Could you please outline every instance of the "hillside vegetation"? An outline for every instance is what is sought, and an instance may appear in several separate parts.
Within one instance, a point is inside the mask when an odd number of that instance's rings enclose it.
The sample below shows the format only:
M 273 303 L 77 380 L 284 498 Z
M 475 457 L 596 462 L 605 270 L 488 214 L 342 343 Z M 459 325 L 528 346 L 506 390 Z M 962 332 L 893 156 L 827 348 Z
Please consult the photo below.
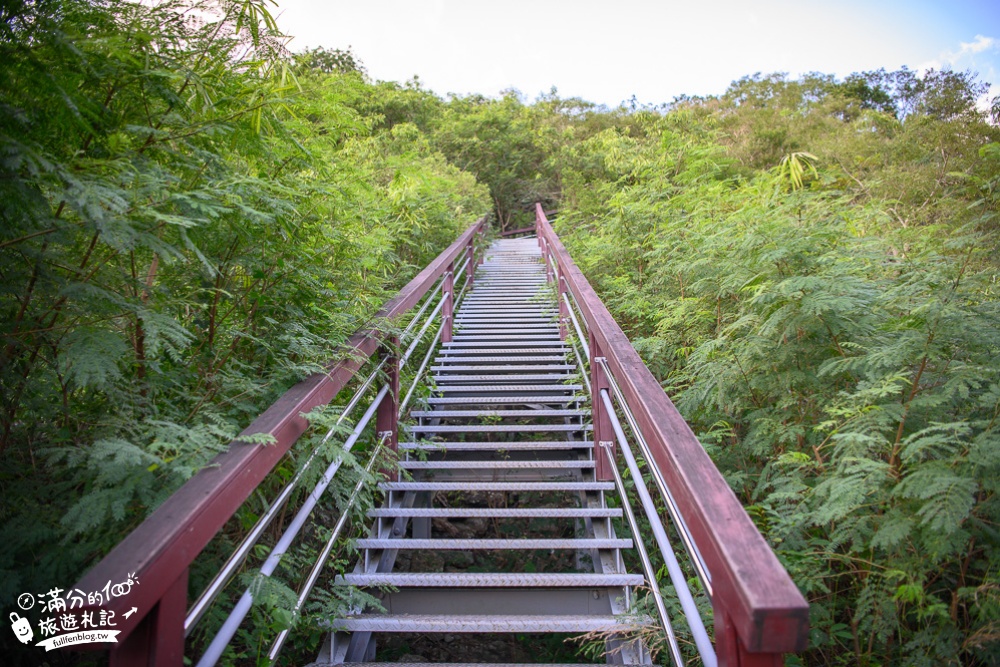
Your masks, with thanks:
M 297 379 L 317 370 L 341 341 L 475 218 L 491 210 L 498 230 L 531 225 L 535 200 L 555 212 L 555 226 L 572 254 L 690 424 L 812 605 L 810 650 L 794 662 L 834 665 L 1000 664 L 1000 311 L 997 292 L 1000 231 L 1000 105 L 977 107 L 986 89 L 971 72 L 874 71 L 848 77 L 752 75 L 735 82 L 719 97 L 678 99 L 668 106 L 607 109 L 551 92 L 528 104 L 519 93 L 441 98 L 411 83 L 371 82 L 354 53 L 319 49 L 291 55 L 263 2 L 226 0 L 132 3 L 43 0 L 0 8 L 0 531 L 0 601 L 73 581 Z

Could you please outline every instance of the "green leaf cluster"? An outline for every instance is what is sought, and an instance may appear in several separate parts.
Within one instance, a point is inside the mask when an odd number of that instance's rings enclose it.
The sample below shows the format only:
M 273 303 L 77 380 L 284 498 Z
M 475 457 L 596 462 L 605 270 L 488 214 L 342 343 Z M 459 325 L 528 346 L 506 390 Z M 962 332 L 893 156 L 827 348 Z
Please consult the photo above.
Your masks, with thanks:
M 6 3 L 0 11 L 0 490 L 0 599 L 13 600 L 18 593 L 68 585 L 219 451 L 291 384 L 323 368 L 337 346 L 489 206 L 487 190 L 447 161 L 415 124 L 385 128 L 372 100 L 389 99 L 387 91 L 369 82 L 349 52 L 291 55 L 264 0 L 172 0 L 154 3 L 87 0 Z M 263 494 L 242 511 L 253 515 L 266 503 Z M 231 526 L 222 540 L 239 538 L 242 527 Z M 193 587 L 205 582 L 199 565 L 192 574 Z
M 695 431 L 811 603 L 813 634 L 802 664 L 994 664 L 1000 657 L 995 620 L 1000 476 L 1000 304 L 997 297 L 996 228 L 997 130 L 974 105 L 981 88 L 970 76 L 930 72 L 922 78 L 906 72 L 861 74 L 842 82 L 816 74 L 792 82 L 782 75 L 747 77 L 718 98 L 680 100 L 664 113 L 633 113 L 626 122 L 561 147 L 562 207 L 554 224 L 575 258 Z

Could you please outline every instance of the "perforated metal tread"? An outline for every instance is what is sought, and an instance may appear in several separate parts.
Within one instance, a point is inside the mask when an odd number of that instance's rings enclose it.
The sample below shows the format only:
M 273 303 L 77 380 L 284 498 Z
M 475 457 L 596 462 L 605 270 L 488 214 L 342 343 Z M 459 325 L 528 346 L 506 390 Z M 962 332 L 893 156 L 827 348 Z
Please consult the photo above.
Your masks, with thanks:
M 563 347 L 568 349 L 565 342 L 560 340 L 546 341 L 519 341 L 500 338 L 501 343 L 495 343 L 492 345 L 502 347 L 507 349 L 521 347 Z M 469 342 L 453 341 L 442 344 L 442 349 L 446 351 L 455 348 L 480 348 L 486 346 L 487 341 L 481 342 Z
M 482 469 L 511 470 L 580 469 L 593 468 L 595 464 L 593 460 L 582 460 L 546 460 L 524 461 L 499 460 L 475 461 L 399 461 L 398 464 L 401 469 L 414 470 L 478 470 Z
M 404 664 L 408 667 L 540 667 L 543 663 L 431 663 L 409 662 Z M 399 667 L 400 663 L 366 662 L 364 663 L 338 663 L 333 667 Z M 548 667 L 605 667 L 606 663 L 544 663 Z
M 397 616 L 378 614 L 364 614 L 338 619 L 330 625 L 333 629 L 348 631 L 392 632 L 405 633 L 569 633 L 609 631 L 622 631 L 634 627 L 634 622 L 630 623 L 614 616 L 592 615 L 547 615 L 543 616 L 509 615 L 500 616 L 487 614 L 454 616 L 448 615 L 405 615 Z
M 513 405 L 524 404 L 564 404 L 582 401 L 580 397 L 561 395 L 544 395 L 542 396 L 513 396 L 509 397 L 495 396 L 471 397 L 430 397 L 421 400 L 431 405 L 472 405 L 509 404 Z
M 524 410 L 437 410 L 427 411 L 419 410 L 410 412 L 413 418 L 525 418 L 550 417 L 581 417 L 590 415 L 590 409 L 526 409 Z
M 466 365 L 432 366 L 431 371 L 438 373 L 444 372 L 453 373 L 481 373 L 485 371 L 494 371 L 516 373 L 538 371 L 573 370 L 577 366 L 568 364 L 551 363 L 553 364 L 515 365 Z
M 461 539 L 443 538 L 433 539 L 391 538 L 383 539 L 363 538 L 357 540 L 356 545 L 359 549 L 377 549 L 416 550 L 420 549 L 439 550 L 511 550 L 600 549 L 632 549 L 632 540 L 620 538 L 616 539 L 601 539 L 587 538 L 571 539 L 523 538 L 501 539 Z
M 550 392 L 559 390 L 570 391 L 579 391 L 583 389 L 583 385 L 579 384 L 567 384 L 525 385 L 508 385 L 453 385 L 438 387 L 434 390 L 439 393 L 454 392 L 487 392 L 498 391 L 527 392 L 531 391 Z M 461 379 L 469 379 L 467 375 Z
M 562 350 L 550 348 L 502 348 L 487 348 L 467 349 L 463 348 L 459 349 L 447 348 L 442 349 L 440 353 L 450 356 L 454 356 L 457 358 L 466 358 L 466 356 L 483 355 L 519 355 L 542 354 L 552 354 L 560 352 Z M 569 348 L 564 348 L 567 352 Z
M 495 425 L 469 424 L 467 425 L 444 425 L 410 426 L 406 428 L 412 433 L 480 433 L 489 432 L 494 433 L 507 432 L 511 433 L 518 432 L 565 432 L 588 431 L 594 430 L 591 424 L 501 424 Z
M 439 384 L 443 382 L 519 382 L 550 382 L 547 388 L 552 388 L 553 384 L 557 387 L 559 382 L 575 378 L 576 374 L 570 373 L 548 374 L 512 374 L 505 375 L 475 375 L 471 374 L 439 375 L 434 376 L 435 382 Z M 576 385 L 564 385 L 568 386 L 578 386 Z
M 383 490 L 398 491 L 477 491 L 492 492 L 515 491 L 520 492 L 543 491 L 611 491 L 615 488 L 613 482 L 433 482 L 420 481 L 416 482 L 379 482 L 378 487 Z
M 405 573 L 350 573 L 336 577 L 336 583 L 358 586 L 429 587 L 505 587 L 599 587 L 640 586 L 645 583 L 644 576 L 625 574 L 561 573 L 478 573 L 462 572 L 440 573 L 409 572 Z
M 434 508 L 392 508 L 382 507 L 369 510 L 367 516 L 374 518 L 400 517 L 423 518 L 570 518 L 617 518 L 623 516 L 623 510 L 618 508 L 497 508 L 446 507 Z
M 526 362 L 565 362 L 566 358 L 565 355 L 554 355 L 538 356 L 534 355 L 522 356 L 498 356 L 494 355 L 488 356 L 464 356 L 456 357 L 446 355 L 434 358 L 435 363 L 458 363 L 462 364 L 497 363 L 510 363 L 514 364 Z
M 451 424 L 447 425 L 419 425 L 406 427 L 409 432 L 414 433 L 492 433 L 563 432 L 570 433 L 580 431 L 592 431 L 594 427 L 590 424 L 472 424 L 456 425 Z
M 582 449 L 592 449 L 594 443 L 587 441 L 535 441 L 501 442 L 466 441 L 460 442 L 432 442 L 399 442 L 399 448 L 405 450 L 418 450 L 432 452 L 494 452 L 537 451 L 552 451 Z

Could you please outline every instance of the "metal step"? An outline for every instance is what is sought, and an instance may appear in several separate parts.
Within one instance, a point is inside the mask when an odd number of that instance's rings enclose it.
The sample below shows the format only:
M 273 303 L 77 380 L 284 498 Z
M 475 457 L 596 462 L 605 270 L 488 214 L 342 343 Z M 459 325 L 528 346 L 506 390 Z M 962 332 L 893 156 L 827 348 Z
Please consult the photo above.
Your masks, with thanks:
M 515 340 L 510 340 L 501 338 L 503 349 L 518 348 L 561 347 L 567 347 L 565 341 L 558 340 L 550 341 L 539 341 L 527 340 L 523 341 Z M 448 351 L 455 349 L 482 348 L 487 347 L 497 348 L 498 344 L 492 344 L 486 341 L 482 342 L 476 341 L 465 342 L 459 341 L 453 341 L 442 344 L 442 349 Z
M 382 550 L 416 550 L 420 549 L 458 551 L 481 550 L 554 550 L 561 549 L 574 550 L 597 549 L 631 549 L 633 544 L 631 539 L 617 538 L 613 539 L 577 538 L 554 539 L 550 538 L 472 539 L 447 538 L 427 539 L 398 538 L 362 538 L 355 541 L 357 549 Z
M 561 385 L 565 380 L 576 379 L 576 375 L 572 373 L 561 373 L 557 374 L 520 374 L 498 375 L 473 375 L 467 374 L 439 375 L 433 376 L 435 384 L 454 382 L 469 383 L 492 382 L 498 383 L 497 387 L 490 387 L 487 391 L 495 389 L 500 390 L 502 383 L 515 383 L 519 385 L 524 382 L 545 382 L 552 383 L 543 386 L 539 384 L 540 390 L 553 390 L 562 386 L 573 387 L 578 385 L 569 384 Z M 434 390 L 441 391 L 445 388 L 439 386 Z
M 436 357 L 433 363 L 489 364 L 529 362 L 566 362 L 566 355 L 559 355 L 557 356 L 463 356 L 459 357 L 445 356 Z
M 537 315 L 541 313 L 549 313 L 558 314 L 558 309 L 549 304 L 540 304 L 526 303 L 522 305 L 498 307 L 473 302 L 463 301 L 462 305 L 457 312 L 458 315 L 467 314 L 476 314 L 480 313 L 489 314 L 512 315 Z
M 553 346 L 549 347 L 524 347 L 506 348 L 502 347 L 496 348 L 445 348 L 439 351 L 440 353 L 448 356 L 445 358 L 462 359 L 479 355 L 508 355 L 559 354 L 562 352 L 568 353 L 569 347 L 564 345 L 561 351 L 558 346 Z
M 620 508 L 478 508 L 456 507 L 426 508 L 391 508 L 383 507 L 369 510 L 367 516 L 374 518 L 408 517 L 413 518 L 570 518 L 621 518 L 624 511 Z
M 497 336 L 491 335 L 457 336 L 453 339 L 460 347 L 494 347 L 498 345 L 505 345 L 513 347 L 525 346 L 556 345 L 566 345 L 557 334 L 525 334 L 517 336 Z
M 498 663 L 494 662 L 484 663 L 432 663 L 409 662 L 403 663 L 407 667 L 540 667 L 539 663 Z M 361 663 L 345 663 L 340 663 L 335 667 L 399 667 L 400 663 L 369 662 Z M 551 667 L 604 667 L 606 663 L 543 663 Z M 639 663 L 633 663 L 638 667 Z
M 508 317 L 527 317 L 544 318 L 559 314 L 558 310 L 549 306 L 541 306 L 537 308 L 533 308 L 529 306 L 516 306 L 502 307 L 478 306 L 475 304 L 462 304 L 455 316 L 458 317 L 488 317 L 496 315 Z
M 581 397 L 558 395 L 548 396 L 518 396 L 506 397 L 496 396 L 474 397 L 433 397 L 421 399 L 427 405 L 513 405 L 536 404 L 542 405 L 553 404 L 569 404 L 583 401 Z
M 575 633 L 610 631 L 631 628 L 629 622 L 611 615 L 532 615 L 424 615 L 411 614 L 396 616 L 381 614 L 361 614 L 336 620 L 331 623 L 332 629 L 351 632 L 438 633 Z
M 412 470 L 457 470 L 461 469 L 472 470 L 480 469 L 497 470 L 506 469 L 510 470 L 517 469 L 543 470 L 548 469 L 578 469 L 593 468 L 595 464 L 593 460 L 543 460 L 527 461 L 515 460 L 455 461 L 399 461 L 398 464 L 401 469 Z
M 562 441 L 527 441 L 493 442 L 472 441 L 458 442 L 451 441 L 443 442 L 402 442 L 398 444 L 400 450 L 416 450 L 430 452 L 475 452 L 558 451 L 582 449 L 592 449 L 594 444 L 590 441 L 576 441 L 564 440 Z
M 548 409 L 534 410 L 528 409 L 526 410 L 457 410 L 411 411 L 412 418 L 525 418 L 548 417 L 581 417 L 590 415 L 590 410 L 580 409 Z
M 440 482 L 415 481 L 411 482 L 378 482 L 378 488 L 384 491 L 412 491 L 416 492 L 429 491 L 508 492 L 574 491 L 611 491 L 615 488 L 613 482 Z
M 499 424 L 493 425 L 469 424 L 467 425 L 444 425 L 410 426 L 405 428 L 412 433 L 486 433 L 509 432 L 513 433 L 528 432 L 564 432 L 591 431 L 594 427 L 590 424 Z
M 538 317 L 524 318 L 496 316 L 486 317 L 456 317 L 454 321 L 456 327 L 456 331 L 477 328 L 505 328 L 527 330 L 539 329 L 546 327 L 558 326 L 558 317 Z
M 476 392 L 529 392 L 533 391 L 544 392 L 567 391 L 581 391 L 584 386 L 580 384 L 540 384 L 524 385 L 512 384 L 490 385 L 453 385 L 441 386 L 434 389 L 435 393 Z M 460 376 L 462 380 L 470 379 L 469 376 Z M 563 378 L 568 377 L 561 375 L 557 378 Z
M 605 587 L 640 586 L 646 584 L 642 575 L 616 574 L 564 573 L 435 573 L 409 572 L 407 573 L 351 573 L 336 577 L 335 582 L 340 585 L 350 585 L 362 587 L 379 586 L 405 587 L 484 588 L 530 587 Z
M 494 323 L 478 323 L 457 325 L 457 331 L 468 334 L 478 330 L 489 331 L 494 331 L 513 330 L 525 332 L 544 331 L 554 331 L 558 332 L 558 323 L 543 322 L 531 324 L 507 323 L 498 322 Z

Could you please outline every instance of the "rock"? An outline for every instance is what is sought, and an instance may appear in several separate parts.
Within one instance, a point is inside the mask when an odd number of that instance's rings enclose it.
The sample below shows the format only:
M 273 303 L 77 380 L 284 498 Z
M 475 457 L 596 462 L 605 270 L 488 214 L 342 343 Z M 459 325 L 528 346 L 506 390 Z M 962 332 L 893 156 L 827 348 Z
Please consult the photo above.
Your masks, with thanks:
M 437 551 L 425 551 L 421 550 L 413 553 L 409 571 L 414 572 L 441 572 L 445 564 L 445 554 L 449 552 Z
M 473 565 L 475 561 L 474 555 L 468 551 L 449 551 L 445 553 L 443 560 L 443 565 L 453 568 L 446 571 L 464 570 Z
M 432 522 L 432 534 L 439 537 L 442 536 L 454 538 L 459 536 L 460 530 L 458 526 L 448 519 L 438 518 L 434 518 Z
M 423 656 L 415 654 L 410 654 L 408 653 L 398 658 L 397 663 L 425 663 L 429 660 Z

